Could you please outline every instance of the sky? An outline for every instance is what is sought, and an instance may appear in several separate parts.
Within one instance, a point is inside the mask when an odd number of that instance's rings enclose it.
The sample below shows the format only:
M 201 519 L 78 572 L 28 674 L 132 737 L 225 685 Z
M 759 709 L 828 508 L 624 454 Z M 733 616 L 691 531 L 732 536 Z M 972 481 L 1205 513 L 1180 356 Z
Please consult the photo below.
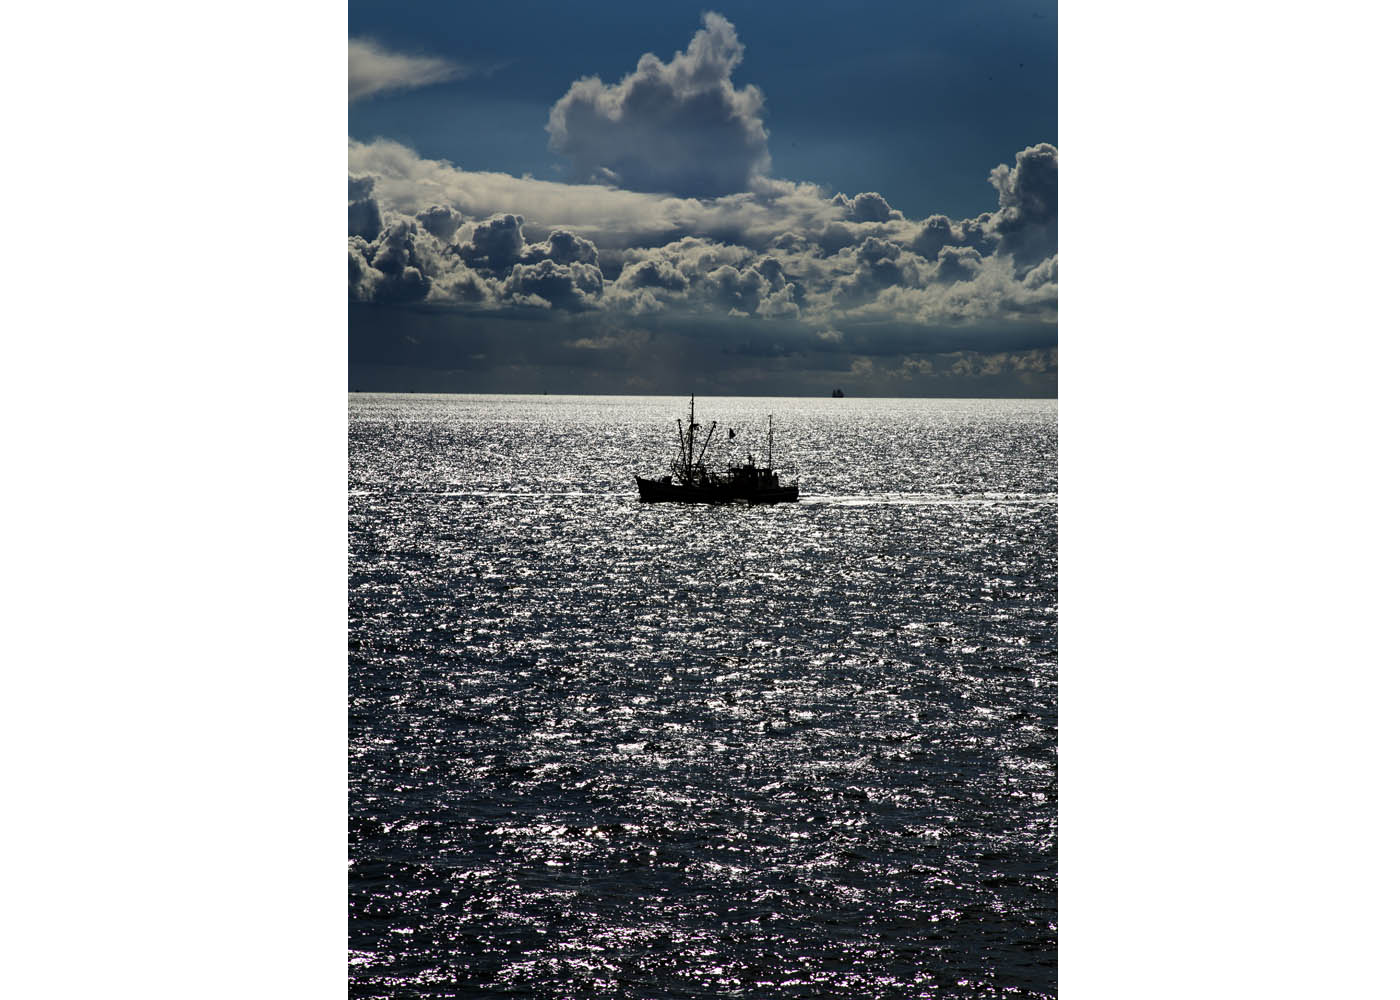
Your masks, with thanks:
M 849 395 L 1054 396 L 1057 384 L 1058 195 L 1056 7 L 1046 2 L 658 5 L 387 3 L 354 1 L 349 5 L 349 355 L 351 389 L 498 392 L 636 392 L 807 395 L 841 387 Z

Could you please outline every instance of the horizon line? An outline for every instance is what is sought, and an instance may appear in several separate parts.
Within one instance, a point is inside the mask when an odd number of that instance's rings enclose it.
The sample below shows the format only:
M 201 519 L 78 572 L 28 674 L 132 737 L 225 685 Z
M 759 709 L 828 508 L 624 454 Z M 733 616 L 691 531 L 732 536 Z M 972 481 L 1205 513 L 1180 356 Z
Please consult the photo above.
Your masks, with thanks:
M 410 395 L 520 396 L 591 397 L 669 397 L 684 398 L 699 393 L 636 392 L 592 393 L 510 392 L 464 392 L 458 391 L 350 389 L 347 394 Z M 711 393 L 707 398 L 773 398 L 796 399 L 925 399 L 972 400 L 1000 399 L 1019 400 L 1058 400 L 1058 395 L 1034 395 L 1024 396 L 1002 395 L 969 396 L 949 395 L 916 395 L 870 396 L 845 393 L 843 397 L 834 397 L 818 394 L 795 394 Z

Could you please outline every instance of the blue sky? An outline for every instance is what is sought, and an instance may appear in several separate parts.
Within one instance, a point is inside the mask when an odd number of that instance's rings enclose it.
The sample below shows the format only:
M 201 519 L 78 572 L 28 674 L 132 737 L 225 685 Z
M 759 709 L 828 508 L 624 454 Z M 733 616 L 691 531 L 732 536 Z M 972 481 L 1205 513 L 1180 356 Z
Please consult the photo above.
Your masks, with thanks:
M 805 392 L 844 373 L 851 385 L 890 394 L 1050 394 L 1054 392 L 1057 200 L 1056 7 L 1044 2 L 728 4 L 398 3 L 355 1 L 351 5 L 351 344 L 395 338 L 403 309 L 432 317 L 445 345 L 516 320 L 542 330 L 539 366 L 517 358 L 507 372 L 480 351 L 465 353 L 429 385 L 519 390 L 577 376 L 578 349 L 552 353 L 549 345 L 591 343 L 595 361 L 633 343 L 632 362 L 644 361 L 684 327 L 722 354 L 783 327 L 781 362 L 713 373 L 718 388 Z M 352 350 L 352 383 L 382 388 L 421 363 L 359 365 Z M 669 391 L 679 376 L 633 364 L 630 388 Z M 613 357 L 596 390 L 613 390 L 628 365 Z
M 952 0 L 948 2 L 814 2 L 797 5 L 768 2 L 716 4 L 714 8 L 735 24 L 746 50 L 735 81 L 757 85 L 764 93 L 774 176 L 819 183 L 850 193 L 876 189 L 906 214 L 974 215 L 988 207 L 987 171 L 1029 144 L 1057 141 L 1056 4 L 1042 0 Z M 407 142 L 425 156 L 446 159 L 465 167 L 558 178 L 561 159 L 549 151 L 544 130 L 550 108 L 576 78 L 591 75 L 614 81 L 633 69 L 643 51 L 667 57 L 693 35 L 704 5 L 641 3 L 576 4 L 533 0 L 495 4 L 353 1 L 348 9 L 351 37 L 371 37 L 395 50 L 443 57 L 495 68 L 490 74 L 356 102 L 350 109 L 350 135 L 363 139 L 383 136 Z

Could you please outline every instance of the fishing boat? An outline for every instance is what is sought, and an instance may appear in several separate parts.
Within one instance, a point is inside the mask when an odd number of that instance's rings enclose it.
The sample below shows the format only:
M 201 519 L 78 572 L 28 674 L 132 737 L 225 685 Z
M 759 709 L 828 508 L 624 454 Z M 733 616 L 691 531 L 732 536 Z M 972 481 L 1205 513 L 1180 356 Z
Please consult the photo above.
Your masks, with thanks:
M 677 419 L 679 450 L 671 464 L 671 473 L 655 480 L 635 475 L 641 502 L 728 503 L 772 504 L 783 502 L 795 502 L 798 498 L 797 484 L 783 486 L 772 466 L 772 419 L 770 414 L 768 432 L 768 460 L 765 466 L 757 465 L 751 453 L 744 464 L 730 466 L 725 472 L 713 472 L 703 461 L 718 422 L 712 421 L 697 454 L 696 448 L 699 426 L 694 419 L 694 396 L 691 396 L 689 427 L 681 428 L 682 420 Z

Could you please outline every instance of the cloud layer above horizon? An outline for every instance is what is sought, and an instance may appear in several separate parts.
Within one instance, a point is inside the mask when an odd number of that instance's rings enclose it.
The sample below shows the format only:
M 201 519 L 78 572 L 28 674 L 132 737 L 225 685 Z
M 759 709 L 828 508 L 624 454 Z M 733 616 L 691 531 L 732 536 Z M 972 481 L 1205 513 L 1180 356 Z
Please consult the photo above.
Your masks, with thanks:
M 681 318 L 752 326 L 774 321 L 824 343 L 838 343 L 853 332 L 889 329 L 905 339 L 920 329 L 966 334 L 952 349 L 978 350 L 980 333 L 989 329 L 1035 327 L 1053 334 L 1057 317 L 1057 148 L 1047 143 L 1031 145 L 989 169 L 989 209 L 973 218 L 907 218 L 876 191 L 831 194 L 815 185 L 772 178 L 759 88 L 733 84 L 744 52 L 732 23 L 711 12 L 688 46 L 665 62 L 648 53 L 615 85 L 593 77 L 577 80 L 554 105 L 546 127 L 551 147 L 571 162 L 572 184 L 462 169 L 389 140 L 349 141 L 349 297 L 355 302 L 436 304 L 462 309 L 588 315 L 620 325 L 643 319 Z

